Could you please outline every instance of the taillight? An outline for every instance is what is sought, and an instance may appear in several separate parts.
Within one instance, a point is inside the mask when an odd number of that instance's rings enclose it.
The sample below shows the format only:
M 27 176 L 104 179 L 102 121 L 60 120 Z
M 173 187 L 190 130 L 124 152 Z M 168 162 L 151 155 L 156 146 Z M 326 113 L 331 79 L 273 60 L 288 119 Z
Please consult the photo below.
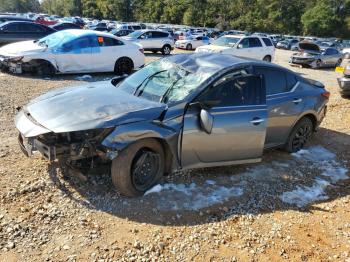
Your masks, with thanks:
M 139 49 L 139 51 L 143 54 L 144 53 L 144 49 Z
M 321 96 L 326 97 L 324 98 L 329 98 L 330 96 L 330 92 L 326 91 L 325 90 L 322 94 L 321 92 Z

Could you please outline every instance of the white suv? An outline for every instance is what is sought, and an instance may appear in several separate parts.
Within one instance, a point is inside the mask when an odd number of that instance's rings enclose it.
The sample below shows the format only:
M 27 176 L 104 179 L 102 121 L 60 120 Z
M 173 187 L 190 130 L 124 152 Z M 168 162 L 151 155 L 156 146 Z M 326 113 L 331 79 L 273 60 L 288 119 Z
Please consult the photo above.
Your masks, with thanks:
M 197 48 L 195 52 L 219 53 L 228 54 L 236 56 L 251 58 L 271 62 L 274 57 L 275 49 L 273 44 L 270 38 L 266 37 L 262 37 L 253 35 L 252 36 L 236 35 L 225 35 L 215 40 L 211 45 L 202 46 Z
M 151 51 L 155 53 L 159 51 L 164 55 L 169 55 L 174 46 L 174 41 L 172 37 L 169 33 L 165 31 L 155 30 L 139 30 L 132 33 L 125 37 L 123 38 L 127 40 L 136 42 L 142 45 L 143 49 L 146 51 Z

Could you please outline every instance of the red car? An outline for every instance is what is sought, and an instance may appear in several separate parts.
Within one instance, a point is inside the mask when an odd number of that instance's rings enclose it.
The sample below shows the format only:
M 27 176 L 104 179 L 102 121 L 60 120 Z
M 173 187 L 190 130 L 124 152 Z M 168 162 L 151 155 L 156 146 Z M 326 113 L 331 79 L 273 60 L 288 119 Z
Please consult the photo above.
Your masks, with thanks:
M 48 26 L 54 25 L 59 21 L 55 20 L 48 20 L 44 18 L 46 17 L 42 16 L 38 16 L 35 20 L 35 22 L 40 24 Z

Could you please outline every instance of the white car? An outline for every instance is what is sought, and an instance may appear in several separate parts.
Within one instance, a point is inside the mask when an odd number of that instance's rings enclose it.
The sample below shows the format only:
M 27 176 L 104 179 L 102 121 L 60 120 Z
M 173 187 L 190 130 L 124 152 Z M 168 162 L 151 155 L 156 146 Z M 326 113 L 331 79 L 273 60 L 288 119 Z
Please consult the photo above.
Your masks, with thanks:
M 195 52 L 204 53 L 202 52 L 211 53 L 217 53 L 228 54 L 243 57 L 256 59 L 265 61 L 270 62 L 274 59 L 275 49 L 273 44 L 270 38 L 266 37 L 255 36 L 233 35 L 224 35 L 216 40 L 210 45 L 198 47 Z
M 57 73 L 81 73 L 104 72 L 114 72 L 119 75 L 126 74 L 130 74 L 133 69 L 141 67 L 145 64 L 145 58 L 142 47 L 137 44 L 122 40 L 111 34 L 95 31 L 74 29 L 61 31 L 55 33 L 36 41 L 29 41 L 19 42 L 7 45 L 0 48 L 0 66 L 14 73 L 21 73 L 26 72 L 33 73 L 37 73 L 41 75 L 51 75 Z
M 344 58 L 349 59 L 350 57 L 350 47 L 348 47 L 344 48 L 341 52 L 343 53 L 344 57 Z
M 209 43 L 209 38 L 205 36 L 192 36 L 188 38 L 181 40 L 177 40 L 175 43 L 175 47 L 180 49 L 193 50 L 194 50 L 199 47 L 204 45 L 208 45 Z
M 151 51 L 155 53 L 159 51 L 164 55 L 169 55 L 174 46 L 174 41 L 172 37 L 168 32 L 159 30 L 151 30 L 147 29 L 145 30 L 139 30 L 132 33 L 124 37 L 123 38 L 123 39 L 141 44 L 145 51 Z

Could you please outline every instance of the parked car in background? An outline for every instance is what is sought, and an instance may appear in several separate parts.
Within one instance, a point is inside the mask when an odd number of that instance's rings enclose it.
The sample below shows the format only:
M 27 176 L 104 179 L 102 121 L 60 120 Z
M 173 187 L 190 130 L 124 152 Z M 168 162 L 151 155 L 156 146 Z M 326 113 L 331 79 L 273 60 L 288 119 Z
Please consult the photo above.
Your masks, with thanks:
M 312 42 L 303 41 L 299 43 L 299 52 L 292 55 L 290 59 L 290 64 L 295 64 L 303 66 L 309 66 L 313 68 L 334 67 L 339 66 L 342 62 L 343 56 L 344 55 L 334 48 L 327 48 L 323 50 L 316 44 Z
M 273 44 L 270 38 L 257 36 L 230 35 L 225 35 L 215 40 L 211 45 L 202 46 L 197 48 L 195 52 L 202 53 L 217 53 L 228 54 L 243 57 L 252 58 L 269 62 L 273 61 L 275 50 Z
M 138 196 L 143 194 L 157 183 L 163 176 L 175 170 L 260 162 L 265 148 L 282 147 L 289 152 L 295 152 L 303 148 L 325 116 L 329 93 L 321 83 L 306 79 L 289 70 L 273 64 L 239 58 L 228 55 L 210 54 L 182 54 L 155 61 L 125 79 L 91 83 L 87 85 L 53 90 L 31 101 L 19 111 L 15 118 L 15 125 L 19 132 L 19 143 L 23 152 L 29 157 L 35 150 L 51 161 L 58 160 L 76 171 L 79 166 L 88 169 L 102 163 L 111 165 L 112 181 L 120 193 L 127 196 Z
M 102 31 L 108 31 L 108 28 L 106 23 L 104 22 L 99 22 L 96 24 L 91 25 L 88 29 L 98 31 L 104 32 Z
M 343 48 L 342 51 L 341 51 L 344 57 L 344 58 L 349 59 L 350 59 L 350 47 L 345 47 L 347 48 Z
M 126 29 L 114 29 L 109 32 L 110 33 L 118 37 L 121 37 L 126 36 L 133 32 L 132 30 Z
M 292 39 L 288 40 L 284 40 L 280 41 L 276 44 L 276 48 L 288 50 L 291 50 L 293 46 L 297 45 L 299 41 L 300 40 L 295 39 Z
M 10 21 L 22 21 L 33 22 L 33 20 L 26 18 L 18 16 L 12 16 L 4 15 L 0 15 L 0 23 L 2 23 Z
M 53 20 L 48 17 L 42 16 L 37 16 L 34 20 L 35 22 L 46 26 L 50 26 L 55 24 L 58 23 L 58 20 Z
M 141 44 L 145 51 L 151 51 L 155 53 L 160 51 L 164 55 L 169 55 L 174 46 L 174 42 L 173 38 L 169 33 L 165 31 L 145 29 L 146 30 L 139 30 L 132 33 L 125 37 L 122 37 L 126 40 L 131 41 Z
M 339 86 L 340 90 L 340 93 L 342 97 L 350 97 L 350 62 L 344 69 L 343 76 L 337 79 L 338 81 Z
M 81 27 L 80 26 L 73 23 L 65 22 L 61 22 L 59 23 L 58 23 L 54 25 L 50 26 L 52 28 L 56 30 L 57 31 L 71 29 L 81 29 Z
M 175 43 L 175 47 L 180 49 L 193 50 L 194 50 L 199 47 L 204 45 L 208 45 L 209 43 L 209 38 L 205 36 L 193 36 L 183 40 L 177 40 Z
M 39 24 L 31 22 L 23 21 L 11 21 L 0 24 L 0 44 L 4 44 L 21 41 L 28 40 L 35 40 L 56 32 L 56 30 L 46 26 Z
M 130 74 L 133 69 L 141 67 L 145 62 L 142 46 L 136 44 L 121 40 L 111 34 L 88 30 L 73 29 L 60 31 L 43 38 L 37 41 L 27 41 L 11 44 L 0 48 L 0 64 L 3 69 L 7 69 L 14 73 L 37 73 L 41 75 L 51 75 L 57 73 L 77 73 L 100 72 L 114 72 L 119 75 Z

